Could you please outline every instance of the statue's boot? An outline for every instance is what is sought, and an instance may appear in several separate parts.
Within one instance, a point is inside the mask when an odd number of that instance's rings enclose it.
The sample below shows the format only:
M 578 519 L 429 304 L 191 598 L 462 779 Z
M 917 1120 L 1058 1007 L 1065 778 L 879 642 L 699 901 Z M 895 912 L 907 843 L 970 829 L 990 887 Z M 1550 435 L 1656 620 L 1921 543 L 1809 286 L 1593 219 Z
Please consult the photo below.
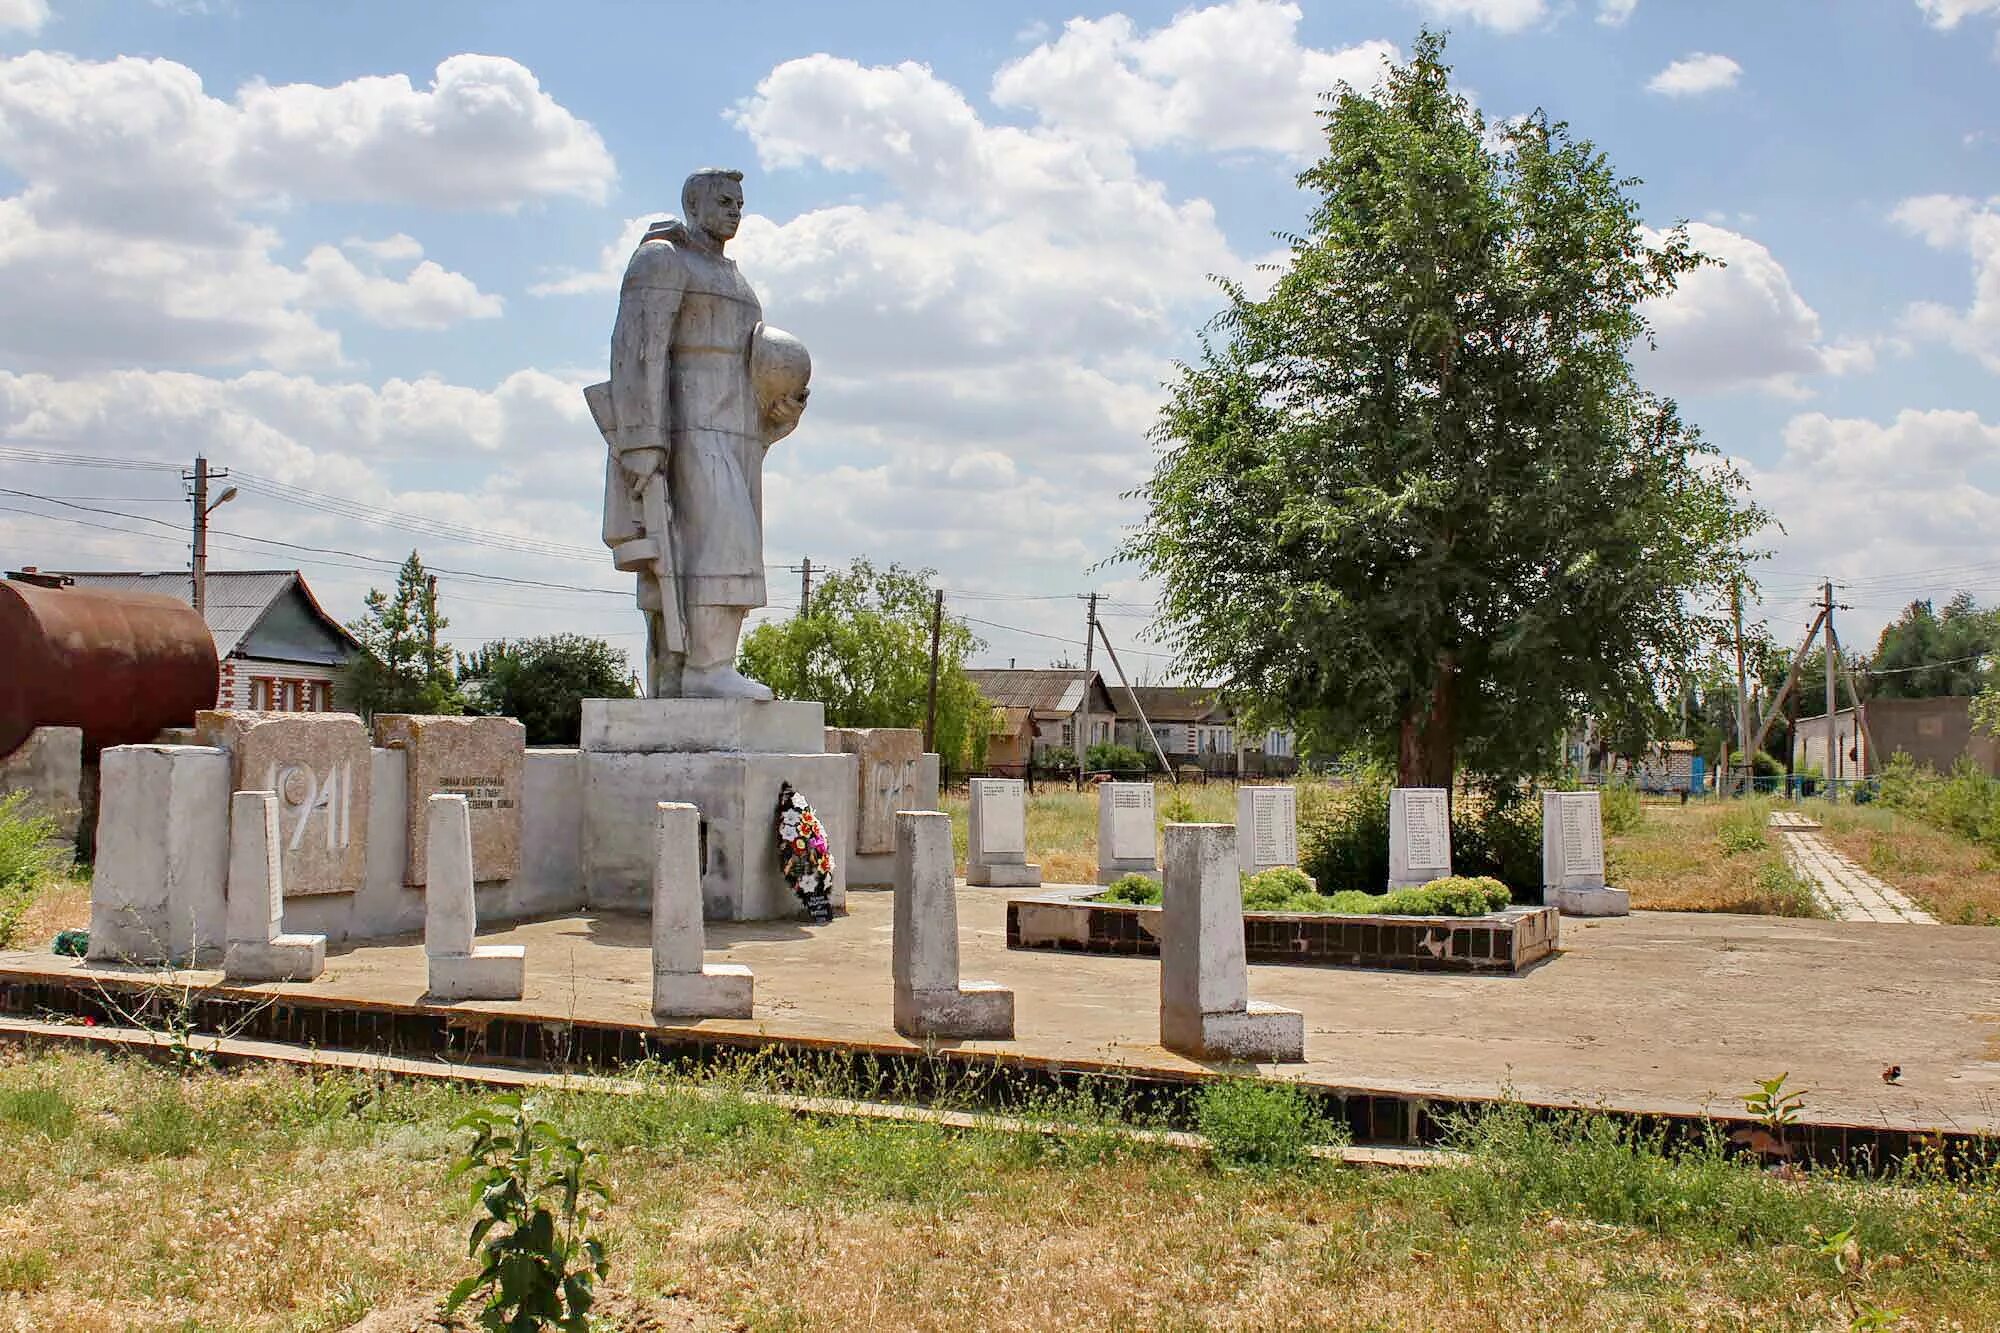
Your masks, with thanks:
M 761 701 L 774 699 L 773 691 L 768 687 L 740 673 L 726 662 L 712 667 L 688 667 L 682 677 L 681 693 L 683 697 L 722 698 L 742 698 Z
M 736 670 L 734 664 L 741 626 L 748 612 L 726 607 L 690 606 L 687 616 L 689 650 L 680 688 L 683 697 L 734 698 L 768 701 L 775 697 L 770 688 Z

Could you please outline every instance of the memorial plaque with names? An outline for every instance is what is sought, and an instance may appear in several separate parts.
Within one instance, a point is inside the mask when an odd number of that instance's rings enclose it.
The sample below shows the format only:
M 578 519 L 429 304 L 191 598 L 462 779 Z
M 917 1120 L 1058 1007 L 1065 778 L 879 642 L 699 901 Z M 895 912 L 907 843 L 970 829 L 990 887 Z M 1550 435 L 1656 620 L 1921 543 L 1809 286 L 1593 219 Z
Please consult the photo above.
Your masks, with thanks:
M 1025 855 L 1025 786 L 1019 779 L 971 779 L 971 799 L 978 809 L 979 845 L 969 849 L 969 860 L 985 862 L 996 856 L 1019 858 Z
M 1108 802 L 1110 811 L 1109 827 L 1111 844 L 1107 853 L 1111 860 L 1152 862 L 1156 851 L 1155 793 L 1152 783 L 1107 783 L 1102 799 Z
M 1441 873 L 1449 873 L 1449 814 L 1446 793 L 1441 790 L 1423 789 L 1401 793 L 1404 815 L 1404 843 L 1406 864 L 1413 869 L 1437 870 Z
M 1248 857 L 1248 867 L 1259 868 L 1296 865 L 1297 860 L 1296 815 L 1296 791 L 1293 787 L 1243 787 L 1241 794 L 1242 802 L 1247 808 L 1247 817 L 1239 810 L 1239 823 L 1248 825 L 1238 830 Z
M 1590 878 L 1601 882 L 1605 873 L 1600 801 L 1597 793 L 1562 793 L 1559 797 L 1559 824 L 1563 874 L 1565 878 Z

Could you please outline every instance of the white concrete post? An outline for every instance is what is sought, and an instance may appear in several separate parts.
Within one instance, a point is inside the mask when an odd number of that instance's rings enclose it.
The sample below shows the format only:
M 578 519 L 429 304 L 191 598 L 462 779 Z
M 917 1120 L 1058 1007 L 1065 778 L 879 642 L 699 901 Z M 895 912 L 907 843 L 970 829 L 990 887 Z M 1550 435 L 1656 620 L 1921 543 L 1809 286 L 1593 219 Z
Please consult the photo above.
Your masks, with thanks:
M 655 860 L 652 897 L 653 1013 L 660 1018 L 748 1018 L 752 1015 L 754 978 L 750 969 L 740 964 L 704 964 L 705 933 L 699 855 L 700 815 L 693 804 L 659 802 L 656 807 Z
M 266 791 L 241 791 L 231 794 L 230 851 L 226 906 L 227 938 L 224 965 L 225 978 L 234 982 L 311 981 L 324 971 L 325 935 L 285 935 L 282 930 L 283 902 L 282 848 L 279 836 L 279 811 L 277 794 Z
M 892 949 L 894 993 L 894 1026 L 909 1037 L 1012 1039 L 1014 1032 L 1013 991 L 990 982 L 961 983 L 952 841 L 949 816 L 940 812 L 901 811 L 895 814 L 896 838 Z
M 1298 1011 L 1249 1000 L 1240 874 L 1237 862 L 1236 830 L 1230 825 L 1171 824 L 1166 827 L 1161 949 L 1161 1045 L 1197 1059 L 1295 1061 L 1304 1059 L 1303 1015 Z
M 436 794 L 429 797 L 427 811 L 425 946 L 430 998 L 442 1001 L 473 999 L 521 999 L 525 982 L 525 949 L 521 946 L 475 946 L 476 914 L 468 802 L 462 794 Z

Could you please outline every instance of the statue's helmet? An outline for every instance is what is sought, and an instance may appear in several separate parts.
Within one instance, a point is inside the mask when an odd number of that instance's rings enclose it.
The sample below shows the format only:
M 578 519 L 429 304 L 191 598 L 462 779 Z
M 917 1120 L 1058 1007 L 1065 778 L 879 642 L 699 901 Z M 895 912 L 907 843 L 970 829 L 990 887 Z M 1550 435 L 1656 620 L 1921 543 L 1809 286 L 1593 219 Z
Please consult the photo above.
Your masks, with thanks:
M 750 352 L 750 372 L 760 411 L 768 413 L 774 404 L 786 399 L 805 395 L 811 372 L 811 359 L 803 343 L 791 334 L 759 322 L 753 331 Z

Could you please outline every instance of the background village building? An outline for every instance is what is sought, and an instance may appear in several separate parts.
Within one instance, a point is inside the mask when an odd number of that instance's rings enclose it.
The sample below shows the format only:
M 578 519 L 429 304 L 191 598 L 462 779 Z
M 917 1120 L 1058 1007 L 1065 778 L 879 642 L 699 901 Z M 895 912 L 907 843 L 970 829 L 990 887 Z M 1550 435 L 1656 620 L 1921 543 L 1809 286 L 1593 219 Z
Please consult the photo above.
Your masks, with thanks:
M 1074 754 L 1083 725 L 1082 716 L 1087 699 L 1090 716 L 1088 745 L 1113 742 L 1117 710 L 1100 674 L 1073 669 L 969 669 L 967 675 L 996 712 L 996 728 L 1011 728 L 1011 734 L 999 730 L 989 741 L 986 766 L 990 772 L 1014 772 L 1031 760 L 1039 766 L 1051 750 L 1066 749 Z
M 1829 719 L 1824 715 L 1797 719 L 1795 759 L 1800 768 L 1828 773 L 1828 739 L 1830 730 L 1840 755 L 1840 772 L 1844 780 L 1876 775 L 1894 754 L 1907 753 L 1916 763 L 1947 774 L 1962 758 L 1968 758 L 1985 774 L 2000 777 L 2000 739 L 1973 733 L 1967 696 L 1948 696 L 1912 699 L 1888 698 L 1869 700 L 1859 709 L 1841 709 Z M 1872 734 L 1874 752 L 1868 746 Z
M 334 711 L 334 680 L 340 668 L 360 646 L 351 634 L 319 604 L 298 570 L 208 571 L 203 618 L 213 636 L 221 672 L 216 708 L 309 712 Z M 80 586 L 166 595 L 192 605 L 192 576 L 186 572 L 107 572 L 75 571 L 60 574 Z
M 1074 750 L 1085 699 L 1089 698 L 1090 744 L 1119 744 L 1151 755 L 1153 751 L 1142 730 L 1141 711 L 1170 763 L 1197 766 L 1212 775 L 1290 775 L 1298 770 L 1295 740 L 1290 731 L 1272 730 L 1249 736 L 1240 733 L 1235 715 L 1213 687 L 1111 686 L 1100 673 L 1071 669 L 975 668 L 968 675 L 994 709 L 987 749 L 987 770 L 994 773 L 1019 773 L 1030 761 L 1043 766 L 1051 749 Z

